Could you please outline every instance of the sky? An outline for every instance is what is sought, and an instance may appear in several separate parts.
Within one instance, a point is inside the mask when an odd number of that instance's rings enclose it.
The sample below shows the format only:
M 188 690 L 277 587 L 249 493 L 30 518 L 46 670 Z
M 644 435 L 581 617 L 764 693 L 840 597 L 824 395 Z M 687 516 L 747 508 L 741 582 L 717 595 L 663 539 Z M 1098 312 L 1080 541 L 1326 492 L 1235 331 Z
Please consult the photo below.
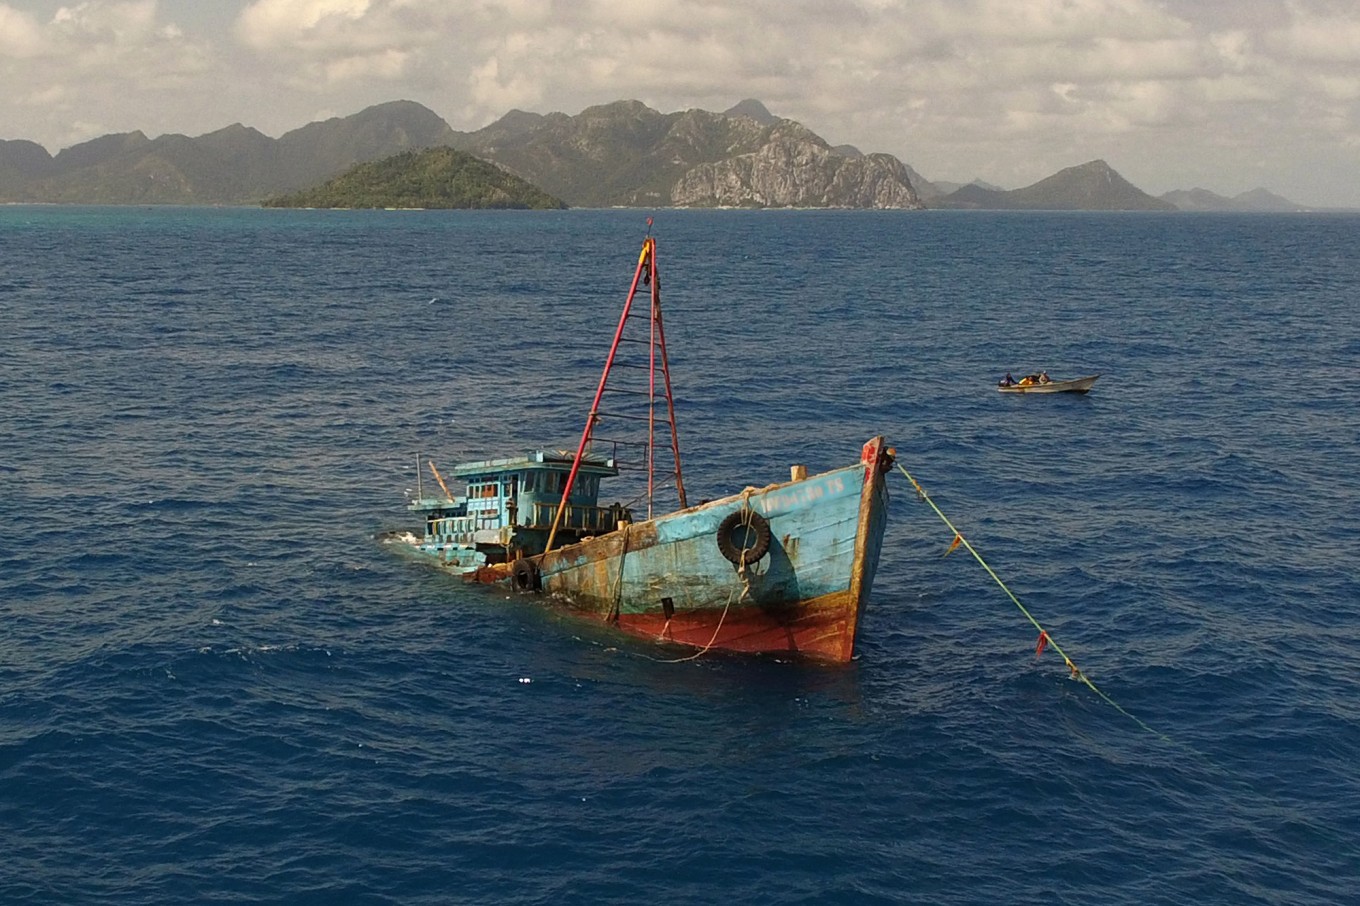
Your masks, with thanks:
M 799 121 L 829 142 L 895 155 L 930 180 L 1024 187 L 1069 166 L 1101 159 L 1149 194 L 1200 187 L 1229 197 L 1261 186 L 1304 205 L 1360 207 L 1360 0 L 79 0 L 0 0 L 0 139 L 30 139 L 55 152 L 102 134 L 133 131 L 200 135 L 238 122 L 275 137 L 302 125 L 396 99 L 419 101 L 462 132 L 481 128 L 513 109 L 574 114 L 593 105 L 634 98 L 664 113 L 696 108 L 721 112 L 745 98 L 759 99 L 773 114 Z

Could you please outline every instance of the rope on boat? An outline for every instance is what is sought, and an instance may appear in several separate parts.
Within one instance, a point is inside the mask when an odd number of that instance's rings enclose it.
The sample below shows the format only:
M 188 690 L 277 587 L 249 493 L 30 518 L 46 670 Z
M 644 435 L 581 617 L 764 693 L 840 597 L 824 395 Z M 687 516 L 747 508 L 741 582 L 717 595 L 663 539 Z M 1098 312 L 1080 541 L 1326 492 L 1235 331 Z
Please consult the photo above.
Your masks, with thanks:
M 620 612 L 624 569 L 630 535 L 631 523 L 623 526 L 617 578 L 616 581 L 609 621 L 617 620 Z
M 672 659 L 651 659 L 663 663 L 681 663 L 697 659 L 707 653 L 716 641 L 734 600 L 748 600 L 750 593 L 751 583 L 748 565 L 745 561 L 746 549 L 743 548 L 741 561 L 737 565 L 736 574 L 741 581 L 740 595 L 735 587 L 730 593 L 722 613 L 708 642 L 696 652 L 683 657 Z M 743 511 L 749 511 L 749 489 L 743 495 Z M 661 637 L 665 639 L 665 633 L 671 623 L 668 618 Z
M 736 574 L 741 582 L 740 595 L 735 588 L 731 592 L 709 641 L 697 651 L 687 656 L 674 659 L 663 659 L 647 658 L 658 662 L 671 664 L 686 662 L 696 659 L 708 652 L 716 641 L 734 600 L 741 601 L 749 599 L 751 587 L 750 568 L 746 561 L 747 548 L 741 550 L 741 560 L 736 566 Z M 750 507 L 750 496 L 754 489 L 749 488 L 742 492 L 742 513 L 754 512 Z M 665 640 L 671 622 L 668 619 L 658 640 Z
M 734 589 L 729 597 L 712 636 L 707 644 L 694 653 L 683 657 L 672 659 L 665 659 L 647 658 L 660 663 L 673 664 L 685 662 L 697 659 L 709 651 L 717 638 L 736 593 Z
M 1040 634 L 1035 648 L 1036 658 L 1042 654 L 1046 647 L 1052 647 L 1064 660 L 1072 679 L 1080 681 L 1100 698 L 1144 729 L 1169 743 L 1173 741 L 1126 710 L 1103 691 L 1081 670 L 1016 596 L 930 497 L 912 475 L 898 462 L 897 467 L 912 484 L 916 491 L 919 499 L 928 504 L 953 533 L 952 539 L 946 555 L 961 545 L 966 548 Z

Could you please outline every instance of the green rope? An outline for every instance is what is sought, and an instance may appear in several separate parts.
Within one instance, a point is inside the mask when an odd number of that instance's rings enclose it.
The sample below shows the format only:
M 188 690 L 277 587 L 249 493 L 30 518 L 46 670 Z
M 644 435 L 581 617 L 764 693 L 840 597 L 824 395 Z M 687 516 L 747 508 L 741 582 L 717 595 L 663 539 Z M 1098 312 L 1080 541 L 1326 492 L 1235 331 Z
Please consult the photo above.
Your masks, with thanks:
M 1050 645 L 1062 657 L 1073 678 L 1079 680 L 1105 702 L 1149 732 L 1170 743 L 1170 739 L 1127 711 L 1104 692 L 1079 668 L 1039 622 L 1011 591 L 977 551 L 933 501 L 917 481 L 899 462 L 896 466 L 912 484 L 921 500 L 928 504 L 955 535 L 949 550 L 960 544 L 966 548 L 1035 628 L 1040 632 L 1040 654 L 1043 646 Z

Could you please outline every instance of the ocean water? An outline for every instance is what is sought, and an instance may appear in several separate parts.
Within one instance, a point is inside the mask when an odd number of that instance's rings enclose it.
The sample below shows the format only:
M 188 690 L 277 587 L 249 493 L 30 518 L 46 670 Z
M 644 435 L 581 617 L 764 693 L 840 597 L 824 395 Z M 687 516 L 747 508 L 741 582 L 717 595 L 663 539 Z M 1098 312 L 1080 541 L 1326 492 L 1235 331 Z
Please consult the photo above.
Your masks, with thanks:
M 1349 216 L 654 211 L 687 487 L 696 500 L 853 460 L 869 435 L 887 433 L 907 469 L 1108 701 L 1073 679 L 1053 649 L 1035 657 L 1037 631 L 966 550 L 944 556 L 953 533 L 897 474 L 887 539 L 854 664 L 829 668 L 712 654 L 673 664 L 675 653 L 570 622 L 526 600 L 461 583 L 392 555 L 374 535 L 412 525 L 402 506 L 419 449 L 447 467 L 461 459 L 575 444 L 646 228 L 644 211 L 326 213 L 224 209 L 1 207 L 0 221 L 0 903 L 917 903 L 1300 904 L 1353 902 L 1360 885 L 1360 405 L 1360 218 Z M 1045 368 L 1055 376 L 1103 375 L 1088 397 L 1009 397 L 992 389 L 1000 374 Z

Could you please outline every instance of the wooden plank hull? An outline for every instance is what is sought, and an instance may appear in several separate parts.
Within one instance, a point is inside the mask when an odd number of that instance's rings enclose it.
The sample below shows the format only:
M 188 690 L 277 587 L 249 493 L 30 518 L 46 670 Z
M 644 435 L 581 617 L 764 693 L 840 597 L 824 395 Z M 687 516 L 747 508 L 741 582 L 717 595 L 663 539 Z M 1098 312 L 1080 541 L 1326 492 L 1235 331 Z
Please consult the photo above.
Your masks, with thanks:
M 776 653 L 838 663 L 851 659 L 859 620 L 878 563 L 886 517 L 885 473 L 891 461 L 880 437 L 867 443 L 860 462 L 850 467 L 742 493 L 642 523 L 536 557 L 543 594 L 570 611 L 609 623 L 630 635 L 700 648 L 752 653 Z M 724 557 L 715 538 L 724 519 L 747 508 L 767 519 L 772 539 L 767 552 L 744 570 Z
M 637 637 L 694 648 L 758 654 L 777 654 L 839 664 L 851 660 L 860 617 L 877 569 L 887 515 L 886 477 L 894 458 L 880 436 L 866 443 L 855 465 L 741 493 L 645 521 L 511 564 L 488 564 L 472 569 L 423 548 L 414 537 L 395 538 L 407 550 L 473 582 L 506 583 L 541 594 L 546 603 Z M 755 513 L 769 525 L 769 544 L 759 557 L 746 564 L 729 560 L 716 540 L 725 520 L 742 513 Z M 532 563 L 532 581 L 526 581 L 525 564 Z

